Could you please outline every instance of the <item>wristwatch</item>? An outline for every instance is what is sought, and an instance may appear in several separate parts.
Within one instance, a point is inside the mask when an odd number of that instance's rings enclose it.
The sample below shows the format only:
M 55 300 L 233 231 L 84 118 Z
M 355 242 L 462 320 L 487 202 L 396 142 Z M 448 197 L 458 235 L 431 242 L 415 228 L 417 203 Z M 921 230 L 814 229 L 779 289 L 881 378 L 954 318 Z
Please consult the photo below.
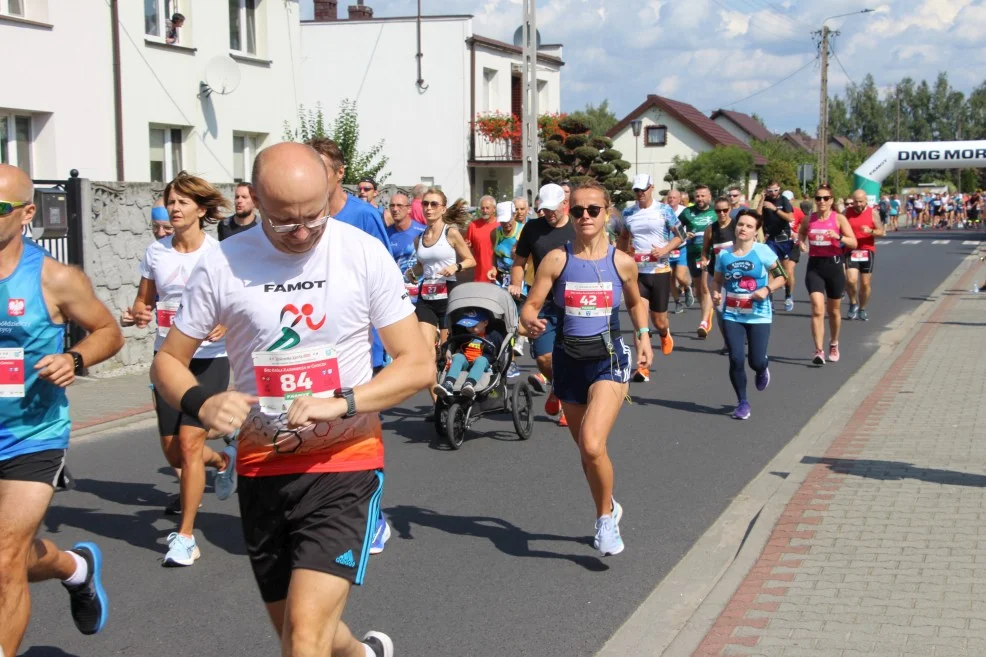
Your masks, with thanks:
M 457 272 L 461 272 L 463 268 L 462 264 L 460 263 L 456 263 Z
M 341 388 L 333 391 L 333 397 L 345 399 L 347 406 L 347 412 L 340 417 L 345 418 L 351 418 L 357 414 L 355 402 L 354 393 L 352 388 Z
M 73 360 L 74 364 L 74 373 L 77 375 L 82 375 L 85 369 L 83 360 L 82 356 L 78 353 L 74 351 L 67 351 L 65 353 L 71 356 Z

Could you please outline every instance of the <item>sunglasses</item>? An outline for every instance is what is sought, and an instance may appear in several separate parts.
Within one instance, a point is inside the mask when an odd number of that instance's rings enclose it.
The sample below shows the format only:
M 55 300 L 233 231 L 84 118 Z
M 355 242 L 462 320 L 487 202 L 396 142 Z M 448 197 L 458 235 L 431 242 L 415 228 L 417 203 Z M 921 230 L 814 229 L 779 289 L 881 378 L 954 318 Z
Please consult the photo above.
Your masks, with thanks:
M 31 204 L 31 202 L 16 202 L 0 201 L 0 217 L 10 215 L 15 209 L 26 206 Z
M 322 226 L 332 217 L 328 215 L 327 216 L 297 224 L 274 224 L 268 217 L 268 222 L 271 228 L 275 233 L 282 234 L 292 233 L 298 230 L 303 226 L 308 229 L 315 229 Z
M 833 197 L 831 196 L 816 196 L 815 195 L 814 200 L 820 202 L 827 201 L 831 201 Z
M 592 218 L 597 218 L 604 208 L 601 206 L 596 205 L 582 206 L 577 205 L 571 207 L 571 215 L 575 218 L 580 218 L 587 211 L 591 219 Z
M 718 208 L 716 208 L 714 213 L 721 214 L 727 214 L 730 212 L 729 208 L 722 209 Z
M 442 202 L 438 201 L 426 201 L 422 200 L 421 203 L 423 208 L 437 208 L 443 206 Z
M 373 191 L 375 188 L 369 185 L 363 186 L 362 185 L 358 187 L 359 192 L 360 191 L 365 192 Z
M 736 198 L 740 196 L 740 194 L 736 193 L 731 193 L 727 195 L 731 198 Z

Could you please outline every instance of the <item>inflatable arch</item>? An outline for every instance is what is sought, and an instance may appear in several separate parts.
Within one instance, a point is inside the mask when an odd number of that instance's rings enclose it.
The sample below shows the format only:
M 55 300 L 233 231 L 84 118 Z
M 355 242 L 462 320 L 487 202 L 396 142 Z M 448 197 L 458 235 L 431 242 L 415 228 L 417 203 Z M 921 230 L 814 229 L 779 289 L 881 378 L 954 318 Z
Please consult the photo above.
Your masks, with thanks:
M 986 141 L 953 141 L 951 142 L 889 142 L 885 144 L 856 169 L 853 176 L 853 189 L 865 191 L 871 204 L 875 204 L 879 199 L 881 182 L 897 169 L 946 169 L 986 167 Z

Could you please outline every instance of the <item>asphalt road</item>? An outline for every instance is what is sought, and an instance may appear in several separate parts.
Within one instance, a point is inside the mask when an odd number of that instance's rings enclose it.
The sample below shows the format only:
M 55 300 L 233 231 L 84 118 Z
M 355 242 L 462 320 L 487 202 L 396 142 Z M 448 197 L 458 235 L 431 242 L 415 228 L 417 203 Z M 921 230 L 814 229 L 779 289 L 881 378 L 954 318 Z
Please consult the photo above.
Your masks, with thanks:
M 399 655 L 438 657 L 525 655 L 568 657 L 594 655 L 736 495 L 797 432 L 876 348 L 880 333 L 898 317 L 915 309 L 976 246 L 961 242 L 986 237 L 964 233 L 900 233 L 880 245 L 870 321 L 844 324 L 841 362 L 813 369 L 806 297 L 799 268 L 795 312 L 776 314 L 770 348 L 772 386 L 763 394 L 751 388 L 752 420 L 738 423 L 727 416 L 735 402 L 717 329 L 706 342 L 695 339 L 698 309 L 671 318 L 677 346 L 671 357 L 658 356 L 651 383 L 632 385 L 633 404 L 624 408 L 609 444 L 616 471 L 616 497 L 626 508 L 621 527 L 627 548 L 620 556 L 600 559 L 590 545 L 595 513 L 568 432 L 541 418 L 530 441 L 518 442 L 508 416 L 479 420 L 460 452 L 432 449 L 433 427 L 420 419 L 426 409 L 423 395 L 384 416 L 388 466 L 384 508 L 395 530 L 384 554 L 373 557 L 366 585 L 352 593 L 345 618 L 357 634 L 375 628 L 392 634 Z M 193 568 L 162 569 L 165 537 L 176 525 L 160 511 L 177 487 L 164 465 L 154 429 L 146 425 L 104 434 L 75 444 L 69 461 L 79 489 L 57 495 L 41 531 L 65 548 L 79 540 L 97 540 L 104 551 L 112 614 L 103 634 L 81 637 L 70 622 L 67 594 L 54 582 L 32 586 L 34 613 L 21 653 L 33 657 L 135 655 L 143 657 L 234 654 L 241 657 L 279 654 L 279 648 L 256 591 L 242 543 L 235 498 L 223 503 L 208 494 L 196 530 L 203 557 Z

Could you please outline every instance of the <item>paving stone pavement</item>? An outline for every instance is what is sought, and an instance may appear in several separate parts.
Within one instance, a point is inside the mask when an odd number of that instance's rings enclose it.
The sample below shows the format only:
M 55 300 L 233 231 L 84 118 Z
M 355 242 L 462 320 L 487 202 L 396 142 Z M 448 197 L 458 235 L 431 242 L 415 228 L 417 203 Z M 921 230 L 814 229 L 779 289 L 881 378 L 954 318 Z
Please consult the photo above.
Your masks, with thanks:
M 869 394 L 852 413 L 850 421 L 823 456 L 807 455 L 802 462 L 816 465 L 786 507 L 759 558 L 694 654 L 699 657 L 742 655 L 823 657 L 869 655 L 986 655 L 986 404 L 986 351 L 982 346 L 986 299 L 972 294 L 949 293 Z M 959 291 L 971 287 L 973 269 L 958 284 Z
M 69 400 L 74 432 L 153 411 L 149 374 L 146 370 L 138 373 L 97 379 L 93 378 L 79 379 L 70 386 L 66 392 Z

